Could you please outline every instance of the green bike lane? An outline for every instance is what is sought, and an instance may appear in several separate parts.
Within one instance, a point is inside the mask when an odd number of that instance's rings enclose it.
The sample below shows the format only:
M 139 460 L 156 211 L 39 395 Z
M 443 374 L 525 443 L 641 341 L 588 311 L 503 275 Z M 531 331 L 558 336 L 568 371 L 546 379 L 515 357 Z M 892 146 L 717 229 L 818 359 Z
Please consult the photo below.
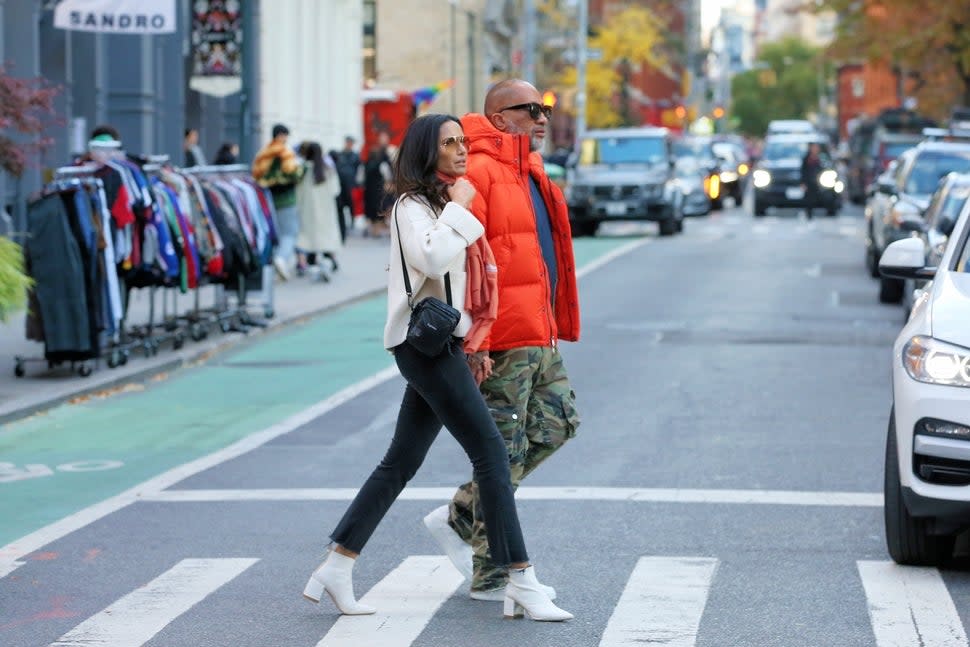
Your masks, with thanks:
M 0 428 L 0 547 L 116 495 L 169 470 L 215 452 L 306 409 L 393 365 L 393 358 L 381 346 L 387 298 L 382 295 L 340 307 L 317 318 L 290 326 L 225 352 L 198 365 L 161 376 L 109 396 L 61 406 Z M 576 239 L 575 244 L 576 262 L 580 269 L 636 243 L 627 238 Z

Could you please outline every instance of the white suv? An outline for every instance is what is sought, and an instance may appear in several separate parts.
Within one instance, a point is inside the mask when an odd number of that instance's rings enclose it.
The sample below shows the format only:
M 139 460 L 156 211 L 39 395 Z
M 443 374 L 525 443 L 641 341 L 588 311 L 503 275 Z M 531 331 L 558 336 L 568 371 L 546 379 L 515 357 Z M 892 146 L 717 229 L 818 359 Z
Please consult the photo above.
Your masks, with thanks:
M 878 264 L 884 276 L 902 279 L 930 280 L 916 301 L 910 317 L 893 345 L 893 403 L 888 428 L 885 474 L 885 524 L 888 549 L 892 559 L 901 564 L 938 565 L 947 561 L 952 555 L 956 535 L 970 526 L 970 241 L 970 201 L 960 213 L 938 267 L 927 267 L 925 244 L 920 238 L 907 238 L 889 244 Z

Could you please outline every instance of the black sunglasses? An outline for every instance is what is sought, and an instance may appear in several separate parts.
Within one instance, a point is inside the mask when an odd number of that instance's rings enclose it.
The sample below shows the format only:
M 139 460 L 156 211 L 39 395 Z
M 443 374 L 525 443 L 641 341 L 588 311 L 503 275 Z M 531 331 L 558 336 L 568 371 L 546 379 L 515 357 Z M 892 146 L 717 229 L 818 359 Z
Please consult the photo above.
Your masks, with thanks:
M 551 119 L 552 111 L 552 106 L 545 105 L 535 102 L 531 102 L 529 103 L 517 104 L 500 109 L 499 112 L 510 110 L 528 110 L 531 119 L 538 120 L 540 115 L 544 115 L 547 120 Z

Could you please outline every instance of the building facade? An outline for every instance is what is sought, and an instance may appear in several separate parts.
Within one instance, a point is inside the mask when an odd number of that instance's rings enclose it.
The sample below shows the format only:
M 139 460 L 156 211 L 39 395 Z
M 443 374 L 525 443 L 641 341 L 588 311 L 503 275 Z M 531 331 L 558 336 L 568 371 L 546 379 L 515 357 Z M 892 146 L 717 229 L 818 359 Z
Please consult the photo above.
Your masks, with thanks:
M 193 58 L 198 38 L 193 37 L 193 12 L 206 7 L 206 3 L 174 0 L 174 32 L 148 35 L 88 32 L 54 28 L 54 15 L 59 3 L 54 0 L 0 0 L 0 61 L 9 61 L 8 74 L 22 78 L 42 77 L 61 88 L 55 102 L 56 115 L 45 132 L 54 142 L 18 179 L 0 173 L 0 207 L 13 218 L 15 231 L 25 230 L 25 199 L 61 166 L 69 164 L 74 156 L 85 151 L 92 128 L 107 123 L 119 130 L 126 153 L 168 155 L 173 163 L 183 163 L 182 141 L 185 128 L 198 128 L 202 150 L 210 160 L 222 142 L 238 142 L 244 163 L 264 143 L 274 122 L 288 123 L 294 140 L 314 138 L 326 148 L 338 148 L 345 134 L 360 135 L 361 47 L 362 13 L 360 0 L 287 0 L 283 2 L 253 0 L 237 3 L 241 16 L 238 33 L 242 67 L 239 90 L 221 97 L 192 89 Z M 149 8 L 152 3 L 146 0 L 138 6 Z

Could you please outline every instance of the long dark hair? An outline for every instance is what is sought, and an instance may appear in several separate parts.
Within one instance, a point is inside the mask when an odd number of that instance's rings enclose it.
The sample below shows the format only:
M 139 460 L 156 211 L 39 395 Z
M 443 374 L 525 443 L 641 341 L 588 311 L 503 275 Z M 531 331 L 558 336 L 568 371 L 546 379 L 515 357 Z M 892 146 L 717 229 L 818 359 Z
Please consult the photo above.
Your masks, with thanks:
M 436 176 L 436 172 L 440 148 L 439 139 L 441 126 L 450 120 L 461 125 L 457 117 L 445 114 L 428 114 L 419 117 L 411 123 L 405 134 L 394 164 L 394 173 L 395 193 L 399 196 L 405 194 L 415 194 L 426 199 L 434 209 L 442 209 L 448 201 L 446 184 Z
M 301 143 L 299 149 L 299 153 L 303 158 L 312 162 L 314 183 L 319 184 L 323 183 L 326 179 L 326 169 L 323 157 L 322 148 L 319 143 L 312 141 L 306 141 Z

